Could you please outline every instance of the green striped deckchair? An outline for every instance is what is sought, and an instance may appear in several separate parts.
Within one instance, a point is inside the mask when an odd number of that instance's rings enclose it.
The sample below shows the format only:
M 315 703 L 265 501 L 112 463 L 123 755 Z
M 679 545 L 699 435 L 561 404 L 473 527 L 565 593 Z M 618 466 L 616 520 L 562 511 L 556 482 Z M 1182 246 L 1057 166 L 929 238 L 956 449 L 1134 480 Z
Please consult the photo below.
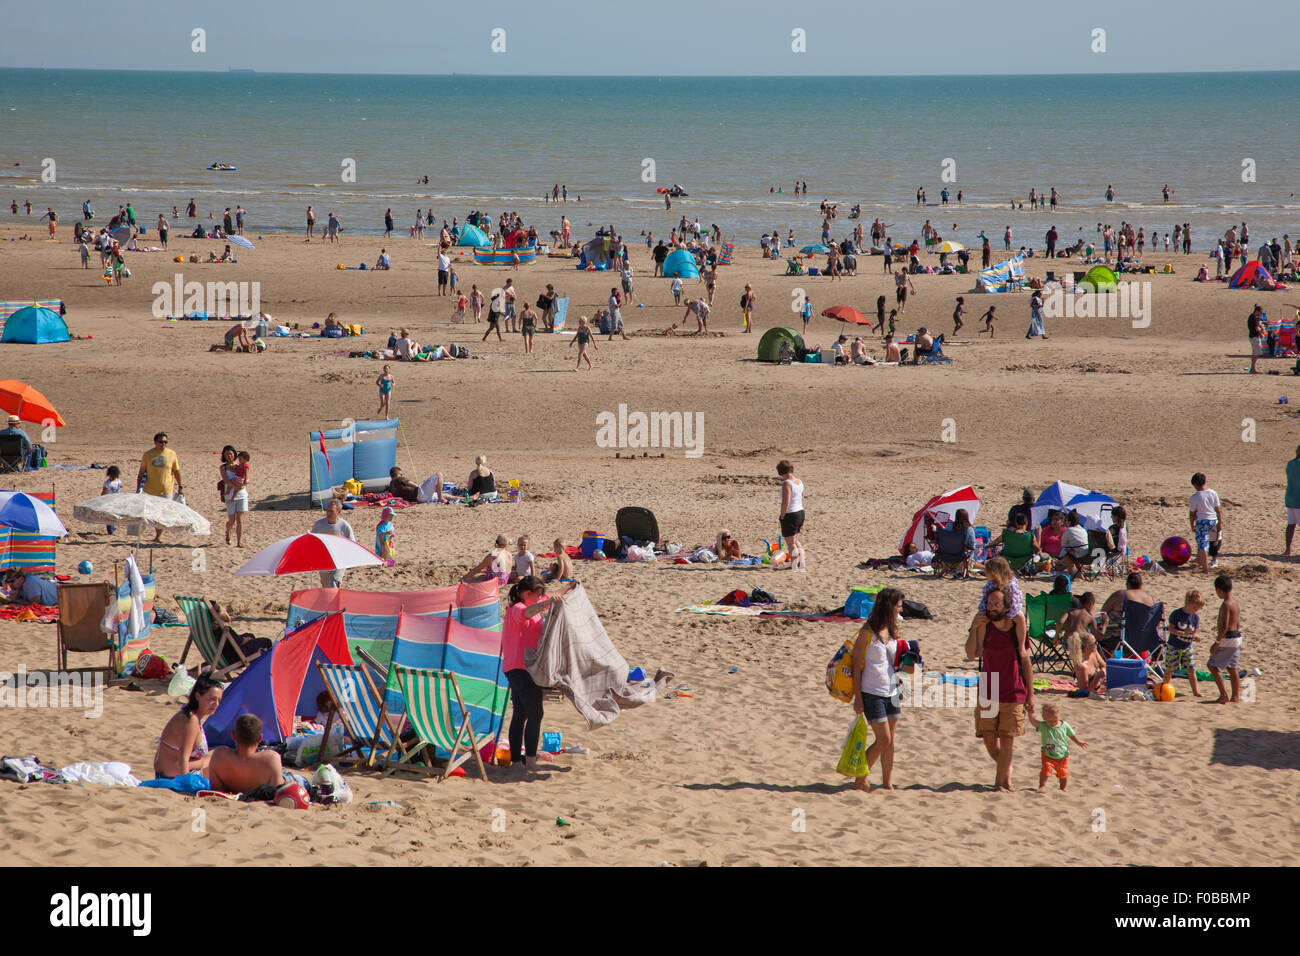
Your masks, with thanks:
M 455 675 L 452 671 L 407 667 L 395 661 L 392 668 L 406 705 L 405 717 L 418 737 L 420 744 L 406 752 L 399 760 L 393 761 L 395 747 L 390 749 L 386 759 L 385 773 L 404 771 L 435 772 L 435 768 L 414 766 L 409 760 L 433 748 L 449 751 L 444 766 L 437 770 L 440 782 L 472 757 L 482 778 L 486 781 L 487 775 L 478 750 L 495 739 L 492 734 L 474 735 L 470 714 L 464 703 Z M 452 703 L 459 707 L 460 723 L 456 723 L 452 713 Z
M 335 715 L 342 721 L 346 738 L 351 744 L 330 759 L 368 769 L 377 767 L 385 760 L 384 756 L 395 748 L 405 757 L 407 749 L 394 734 L 388 722 L 384 698 L 363 665 L 337 665 L 317 661 L 316 665 L 335 706 L 327 718 L 319 762 L 326 762 L 326 749 Z
M 203 661 L 211 670 L 213 679 L 222 680 L 230 674 L 247 666 L 258 656 L 246 657 L 237 644 L 227 634 L 218 639 L 213 629 L 208 603 L 205 599 L 175 595 L 174 599 L 183 610 L 188 625 L 189 635 L 179 662 L 182 666 L 192 644 L 197 649 Z

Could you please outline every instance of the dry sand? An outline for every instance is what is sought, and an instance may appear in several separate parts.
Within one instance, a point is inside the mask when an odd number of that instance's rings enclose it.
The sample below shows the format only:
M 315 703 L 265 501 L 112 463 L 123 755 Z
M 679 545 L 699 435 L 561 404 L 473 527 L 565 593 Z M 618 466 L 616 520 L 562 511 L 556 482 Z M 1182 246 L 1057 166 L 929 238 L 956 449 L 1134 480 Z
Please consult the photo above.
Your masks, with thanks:
M 1028 297 L 970 295 L 971 277 L 915 277 L 917 292 L 898 330 L 949 329 L 954 295 L 967 295 L 969 346 L 952 346 L 953 366 L 879 369 L 756 365 L 757 335 L 740 335 L 737 302 L 745 281 L 758 291 L 758 329 L 796 322 L 790 290 L 805 287 L 820 309 L 843 302 L 873 313 L 876 295 L 893 289 L 871 257 L 855 279 L 788 278 L 747 248 L 721 274 L 712 324 L 719 338 L 639 336 L 681 320 L 643 245 L 632 252 L 644 309 L 624 309 L 632 339 L 598 342 L 595 370 L 574 375 L 570 339 L 538 335 L 536 355 L 524 356 L 518 335 L 480 345 L 481 326 L 451 326 L 449 300 L 432 296 L 434 250 L 410 240 L 345 239 L 340 250 L 288 236 L 269 237 L 232 266 L 177 265 L 164 253 L 128 255 L 134 277 L 118 289 L 80 267 L 66 233 L 58 244 L 0 226 L 0 299 L 66 298 L 72 330 L 94 340 L 2 348 L 3 373 L 40 387 L 71 423 L 51 446 L 51 462 L 119 464 L 128 485 L 153 432 L 166 428 L 181 461 L 190 500 L 215 522 L 211 539 L 176 537 L 140 556 L 156 565 L 160 598 L 195 593 L 228 600 L 261 636 L 280 629 L 292 581 L 230 576 L 254 548 L 308 528 L 306 438 L 309 429 L 375 413 L 378 363 L 337 354 L 378 344 L 403 324 L 421 341 L 462 342 L 483 360 L 395 366 L 394 411 L 404 422 L 399 462 L 418 478 L 436 469 L 460 479 L 484 452 L 499 476 L 523 481 L 519 506 L 410 508 L 398 514 L 399 567 L 348 574 L 354 588 L 412 589 L 446 583 L 481 558 L 498 532 L 531 534 L 534 552 L 590 528 L 611 531 L 618 506 L 650 506 L 666 538 L 699 544 L 728 526 L 752 553 L 777 532 L 776 460 L 792 458 L 807 486 L 808 574 L 584 563 L 578 569 L 614 641 L 632 664 L 670 667 L 695 696 L 659 701 L 593 733 L 567 704 L 548 704 L 546 721 L 592 753 L 558 757 L 538 779 L 489 767 L 490 782 L 456 778 L 442 785 L 353 775 L 356 805 L 297 814 L 264 806 L 204 804 L 206 833 L 194 833 L 192 799 L 142 790 L 0 784 L 0 851 L 13 864 L 335 863 L 892 864 L 1295 864 L 1300 770 L 1295 701 L 1284 688 L 1296 668 L 1296 566 L 1281 559 L 1283 469 L 1300 432 L 1277 401 L 1293 380 L 1243 375 L 1244 318 L 1256 299 L 1273 311 L 1288 294 L 1254 294 L 1191 282 L 1201 256 L 1172 256 L 1178 274 L 1153 276 L 1153 322 L 1141 331 L 1122 319 L 1049 320 L 1049 341 L 1026 341 Z M 1223 568 L 1236 576 L 1245 636 L 1242 664 L 1262 669 L 1254 702 L 1222 707 L 1182 695 L 1173 703 L 1065 702 L 1065 715 L 1092 749 L 1073 755 L 1071 790 L 1036 794 L 1036 741 L 1018 741 L 1013 796 L 989 793 L 993 770 L 965 709 L 909 709 L 900 725 L 893 793 L 855 794 L 833 770 L 850 711 L 824 692 L 824 665 L 850 626 L 687 615 L 673 609 L 759 584 L 795 607 L 835 607 L 855 584 L 888 583 L 931 606 L 934 622 L 905 622 L 904 636 L 921 640 L 929 669 L 965 669 L 961 647 L 979 584 L 854 568 L 861 559 L 892 553 L 913 511 L 931 494 L 972 482 L 988 504 L 978 520 L 995 528 L 1023 485 L 1041 488 L 1057 478 L 1110 492 L 1128 506 L 1134 553 L 1155 553 L 1165 535 L 1185 534 L 1190 473 L 1207 471 L 1227 510 Z M 0 752 L 38 755 L 49 765 L 116 758 L 148 778 L 155 738 L 174 707 L 161 686 L 147 681 L 142 693 L 109 687 L 100 720 L 67 710 L 18 710 L 0 714 Z M 363 340 L 274 340 L 263 356 L 208 354 L 225 325 L 153 319 L 151 285 L 181 270 L 187 279 L 261 281 L 263 307 L 283 322 L 320 322 L 329 310 L 372 331 Z M 643 411 L 704 411 L 704 456 L 624 459 L 595 444 L 595 416 L 624 404 Z M 98 494 L 102 471 L 53 471 L 4 483 L 38 491 L 53 482 L 74 535 L 59 550 L 61 572 L 88 558 L 106 576 L 129 545 L 71 520 L 71 504 Z M 222 544 L 215 451 L 228 442 L 252 451 L 254 505 L 243 552 Z M 612 278 L 549 259 L 513 274 L 527 301 L 549 280 L 571 295 L 570 322 L 603 304 Z M 0 670 L 53 665 L 54 626 L 0 623 Z M 1150 579 L 1149 589 L 1172 608 L 1193 585 L 1214 600 L 1209 579 L 1187 570 Z M 336 271 L 336 261 L 373 263 L 381 243 L 394 255 L 391 273 Z M 462 284 L 498 285 L 508 271 L 460 263 Z M 1003 316 L 996 340 L 975 334 L 975 320 L 992 301 Z M 186 635 L 182 628 L 155 631 L 154 648 L 175 660 Z M 809 339 L 829 345 L 840 326 L 817 317 Z M 349 519 L 369 542 L 378 512 L 358 510 Z M 173 252 L 206 252 L 219 242 L 175 239 Z M 207 571 L 194 572 L 193 546 L 203 545 Z M 956 442 L 940 440 L 945 419 L 955 424 Z M 1256 441 L 1243 441 L 1244 419 L 1256 422 Z

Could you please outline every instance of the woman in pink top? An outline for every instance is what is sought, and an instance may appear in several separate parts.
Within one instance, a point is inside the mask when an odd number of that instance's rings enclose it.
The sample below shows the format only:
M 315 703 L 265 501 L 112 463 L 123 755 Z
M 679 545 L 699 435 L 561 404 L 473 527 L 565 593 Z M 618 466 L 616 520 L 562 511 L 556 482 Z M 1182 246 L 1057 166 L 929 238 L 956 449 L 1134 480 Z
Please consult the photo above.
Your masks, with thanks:
M 512 585 L 508 598 L 508 607 L 503 624 L 503 670 L 511 688 L 513 709 L 508 735 L 512 764 L 517 764 L 523 755 L 526 768 L 535 769 L 543 715 L 543 693 L 526 669 L 525 653 L 535 651 L 544 629 L 541 613 L 575 587 L 577 582 L 571 582 L 553 598 L 545 598 L 545 584 L 537 576 L 529 575 Z
M 1050 512 L 1048 525 L 1042 528 L 1040 534 L 1040 549 L 1054 558 L 1059 558 L 1061 554 L 1061 542 L 1066 526 L 1065 516 L 1063 512 L 1054 510 Z

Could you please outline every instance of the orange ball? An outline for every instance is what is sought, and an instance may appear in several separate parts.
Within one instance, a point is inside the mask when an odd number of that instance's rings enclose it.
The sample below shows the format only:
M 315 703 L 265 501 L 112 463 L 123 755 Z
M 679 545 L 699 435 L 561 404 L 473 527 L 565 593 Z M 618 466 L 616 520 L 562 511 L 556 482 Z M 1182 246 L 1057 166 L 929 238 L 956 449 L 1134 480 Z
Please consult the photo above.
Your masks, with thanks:
M 1172 684 L 1162 683 L 1156 687 L 1156 699 L 1165 702 L 1174 701 L 1176 694 Z

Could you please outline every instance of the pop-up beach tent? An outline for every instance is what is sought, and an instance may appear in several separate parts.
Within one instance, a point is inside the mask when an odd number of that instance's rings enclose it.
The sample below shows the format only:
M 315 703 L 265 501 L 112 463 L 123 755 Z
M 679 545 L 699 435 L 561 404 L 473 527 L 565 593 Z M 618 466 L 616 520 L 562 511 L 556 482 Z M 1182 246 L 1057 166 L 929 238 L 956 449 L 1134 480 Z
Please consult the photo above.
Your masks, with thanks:
M 976 292 L 992 293 L 1005 292 L 1012 288 L 1014 283 L 1024 278 L 1023 256 L 1017 255 L 979 272 L 977 282 Z
M 613 255 L 614 238 L 610 236 L 598 236 L 581 246 L 579 268 L 584 269 L 589 265 L 594 266 L 604 266 L 608 267 Z
M 1276 283 L 1271 273 L 1257 260 L 1252 260 L 1243 265 L 1234 273 L 1229 282 L 1229 288 L 1233 289 L 1244 288 L 1256 288 L 1270 291 L 1274 290 Z
M 313 715 L 317 712 L 316 701 L 325 686 L 315 663 L 352 664 L 342 613 L 333 613 L 320 616 L 287 635 L 249 665 L 226 689 L 218 709 L 205 723 L 205 736 L 210 745 L 234 746 L 233 731 L 235 720 L 244 713 L 254 714 L 262 720 L 264 743 L 283 742 L 293 734 L 294 715 Z
M 70 338 L 66 323 L 58 313 L 48 308 L 32 306 L 27 306 L 16 311 L 5 320 L 0 342 L 8 343 L 41 344 L 68 342 Z
M 460 230 L 456 244 L 458 246 L 490 246 L 490 240 L 480 229 L 473 225 L 467 223 Z
M 766 331 L 761 338 L 758 347 L 758 361 L 775 362 L 780 361 L 780 352 L 782 343 L 788 343 L 792 349 L 794 359 L 798 359 L 804 349 L 804 343 L 799 333 L 792 329 L 783 327 L 775 327 Z
M 1118 279 L 1115 273 L 1108 267 L 1104 265 L 1094 265 L 1077 284 L 1076 289 L 1082 292 L 1116 292 L 1118 287 Z
M 698 267 L 694 257 L 687 250 L 679 249 L 671 252 L 666 258 L 663 265 L 663 277 L 699 278 Z
M 388 485 L 390 469 L 396 464 L 398 420 L 357 422 L 348 428 L 309 432 L 310 489 L 313 504 L 331 498 L 331 489 L 351 479 L 359 481 L 367 491 L 380 490 Z

